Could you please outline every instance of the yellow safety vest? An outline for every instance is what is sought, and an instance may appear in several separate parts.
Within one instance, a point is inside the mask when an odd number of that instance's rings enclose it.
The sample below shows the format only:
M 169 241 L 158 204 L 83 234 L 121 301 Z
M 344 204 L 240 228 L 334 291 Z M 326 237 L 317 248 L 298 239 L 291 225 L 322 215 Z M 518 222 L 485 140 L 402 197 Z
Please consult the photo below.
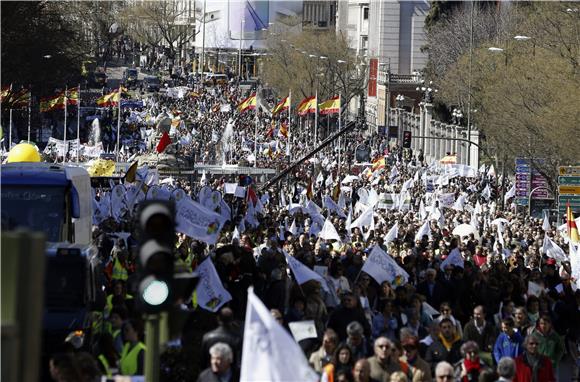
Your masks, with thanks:
M 106 358 L 103 354 L 100 354 L 98 357 L 99 361 L 100 361 L 104 368 L 105 374 L 108 378 L 110 378 L 112 377 L 112 373 L 110 369 L 109 364 Z
M 121 262 L 116 258 L 115 258 L 113 266 L 112 280 L 119 280 L 126 281 L 128 278 L 128 274 L 126 268 L 122 266 Z
M 120 366 L 121 375 L 128 376 L 137 374 L 138 364 L 138 356 L 141 351 L 146 351 L 146 346 L 142 342 L 138 342 L 131 350 L 130 348 L 131 344 L 126 342 L 123 347 L 119 364 Z

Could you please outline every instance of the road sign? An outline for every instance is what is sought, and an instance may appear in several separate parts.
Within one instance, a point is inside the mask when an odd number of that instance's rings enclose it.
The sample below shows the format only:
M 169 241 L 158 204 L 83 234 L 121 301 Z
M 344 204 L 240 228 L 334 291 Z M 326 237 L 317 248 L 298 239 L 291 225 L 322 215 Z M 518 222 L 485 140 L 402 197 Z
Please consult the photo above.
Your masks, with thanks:
M 558 179 L 558 183 L 561 185 L 580 185 L 580 176 L 560 176 Z
M 559 169 L 559 175 L 565 175 L 580 176 L 580 166 L 561 166 Z
M 562 195 L 580 195 L 580 185 L 560 185 L 559 188 L 559 194 Z

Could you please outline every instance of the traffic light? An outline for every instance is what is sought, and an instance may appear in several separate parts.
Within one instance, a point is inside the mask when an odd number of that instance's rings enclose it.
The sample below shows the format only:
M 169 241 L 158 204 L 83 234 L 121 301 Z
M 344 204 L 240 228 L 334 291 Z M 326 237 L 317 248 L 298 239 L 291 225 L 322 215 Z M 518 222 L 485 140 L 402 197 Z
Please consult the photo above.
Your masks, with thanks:
M 411 148 L 411 142 L 412 136 L 411 131 L 404 131 L 403 138 L 403 142 L 402 147 L 405 148 Z
M 142 203 L 138 217 L 140 238 L 138 254 L 138 304 L 143 313 L 155 313 L 166 310 L 173 304 L 173 284 L 175 236 L 175 215 L 174 206 L 171 202 L 159 200 L 150 200 Z

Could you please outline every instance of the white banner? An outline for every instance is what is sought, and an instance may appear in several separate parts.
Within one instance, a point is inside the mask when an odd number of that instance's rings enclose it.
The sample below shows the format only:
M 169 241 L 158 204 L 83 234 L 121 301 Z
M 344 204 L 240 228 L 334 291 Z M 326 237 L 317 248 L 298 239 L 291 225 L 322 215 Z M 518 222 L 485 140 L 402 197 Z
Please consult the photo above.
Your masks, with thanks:
M 314 382 L 319 380 L 319 376 L 311 369 L 303 352 L 299 346 L 286 330 L 273 318 L 269 311 L 255 294 L 251 288 L 248 292 L 248 301 L 245 320 L 240 381 L 245 382 L 267 381 L 274 382 L 293 381 Z
M 223 217 L 189 198 L 185 198 L 176 203 L 176 229 L 177 231 L 195 239 L 203 241 L 209 244 L 215 244 L 217 240 L 224 223 Z
M 296 280 L 300 285 L 305 283 L 311 280 L 315 280 L 319 281 L 323 289 L 327 291 L 329 290 L 326 281 L 317 273 L 310 269 L 305 265 L 294 257 L 290 256 L 284 251 L 285 258 L 289 266 L 293 273 Z
M 409 276 L 406 271 L 397 264 L 395 260 L 384 251 L 377 245 L 376 245 L 365 262 L 361 270 L 365 272 L 375 279 L 379 284 L 379 285 L 386 281 L 396 286 L 407 284 Z
M 199 282 L 196 288 L 198 305 L 202 308 L 212 312 L 216 312 L 226 303 L 232 299 L 231 294 L 224 288 L 213 263 L 210 257 L 208 257 L 195 269 L 199 276 Z

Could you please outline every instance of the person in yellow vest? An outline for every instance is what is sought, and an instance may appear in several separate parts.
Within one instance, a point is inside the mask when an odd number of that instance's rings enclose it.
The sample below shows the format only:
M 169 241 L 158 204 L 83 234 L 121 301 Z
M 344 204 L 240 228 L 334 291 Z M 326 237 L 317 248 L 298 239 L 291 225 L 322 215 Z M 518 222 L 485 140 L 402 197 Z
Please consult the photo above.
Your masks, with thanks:
M 108 333 L 103 333 L 99 339 L 98 346 L 99 352 L 97 357 L 98 365 L 104 376 L 111 379 L 113 375 L 117 373 L 118 367 L 119 354 L 114 347 L 113 337 Z
M 107 333 L 111 335 L 113 340 L 114 347 L 119 355 L 122 351 L 123 346 L 123 342 L 122 329 L 123 323 L 128 317 L 128 312 L 126 308 L 122 306 L 114 306 L 111 311 L 108 319 L 107 326 Z
M 105 310 L 105 315 L 107 318 L 115 305 L 123 305 L 124 302 L 127 306 L 127 302 L 132 303 L 132 302 L 133 296 L 127 293 L 126 289 L 126 285 L 124 281 L 118 280 L 113 282 L 113 292 L 107 296 Z
M 111 278 L 113 283 L 117 280 L 121 281 L 126 282 L 128 278 L 128 266 L 127 261 L 128 253 L 124 246 L 122 239 L 119 239 L 117 243 L 111 251 L 111 253 L 113 264 L 112 274 Z
M 142 341 L 143 335 L 142 325 L 137 320 L 129 319 L 123 326 L 123 334 L 125 343 L 123 347 L 119 364 L 120 368 L 120 374 L 125 376 L 140 375 L 144 375 L 144 359 L 146 348 Z

